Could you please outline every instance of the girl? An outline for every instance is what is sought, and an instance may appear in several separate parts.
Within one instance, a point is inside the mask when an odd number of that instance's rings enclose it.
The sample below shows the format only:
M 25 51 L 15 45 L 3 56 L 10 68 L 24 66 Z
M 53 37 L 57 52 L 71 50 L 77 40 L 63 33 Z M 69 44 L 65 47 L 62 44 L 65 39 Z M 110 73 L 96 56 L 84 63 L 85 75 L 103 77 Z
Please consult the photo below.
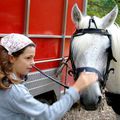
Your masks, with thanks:
M 61 97 L 59 101 L 55 102 L 53 105 L 49 106 L 40 102 L 33 98 L 33 96 L 29 93 L 28 89 L 21 83 L 24 81 L 25 77 L 30 71 L 33 65 L 34 65 L 35 47 L 36 49 L 35 45 L 30 39 L 23 35 L 19 34 L 9 34 L 1 39 L 0 44 L 0 120 L 60 120 L 64 115 L 71 107 L 74 103 L 78 101 L 80 97 L 80 92 L 85 88 L 97 80 L 97 75 L 94 73 L 84 73 L 86 72 L 81 73 L 78 79 L 73 86 L 70 87 L 65 94 Z

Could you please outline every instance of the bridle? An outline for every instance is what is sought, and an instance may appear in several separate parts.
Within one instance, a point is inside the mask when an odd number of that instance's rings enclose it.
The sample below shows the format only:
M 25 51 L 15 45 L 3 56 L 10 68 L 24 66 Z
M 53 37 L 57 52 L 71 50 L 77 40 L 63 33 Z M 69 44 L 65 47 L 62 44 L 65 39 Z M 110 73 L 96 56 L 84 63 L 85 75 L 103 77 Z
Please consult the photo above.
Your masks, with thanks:
M 110 71 L 114 71 L 114 68 L 109 68 L 111 60 L 115 60 L 113 61 L 117 62 L 115 58 L 113 57 L 112 48 L 112 42 L 111 44 L 112 39 L 110 34 L 109 34 L 107 30 L 102 29 L 98 29 L 94 19 L 92 16 L 91 19 L 89 21 L 89 25 L 87 29 L 77 29 L 72 36 L 72 40 L 71 41 L 69 55 L 67 60 L 62 64 L 61 65 L 58 70 L 58 71 L 57 75 L 58 74 L 61 72 L 65 65 L 68 66 L 68 62 L 70 59 L 72 66 L 72 70 L 69 70 L 68 73 L 70 74 L 72 73 L 74 77 L 74 80 L 78 80 L 77 79 L 80 73 L 84 71 L 89 72 L 94 72 L 98 74 L 98 80 L 100 81 L 102 89 L 103 88 L 104 88 L 106 84 L 107 78 L 108 80 L 108 76 L 110 72 Z M 76 68 L 73 60 L 73 56 L 71 47 L 73 42 L 74 37 L 81 36 L 87 33 L 88 34 L 98 34 L 103 35 L 108 37 L 110 43 L 110 47 L 106 50 L 108 53 L 107 63 L 106 70 L 104 73 L 100 73 L 96 68 L 88 67 L 84 67 Z M 68 89 L 70 87 L 56 80 L 52 77 L 46 74 L 41 70 L 35 66 L 33 66 L 34 68 L 42 74 L 63 87 Z M 91 23 L 94 23 L 95 27 L 96 28 L 91 28 Z
M 74 78 L 76 81 L 80 73 L 84 71 L 89 72 L 94 72 L 98 74 L 98 79 L 100 82 L 102 87 L 104 88 L 106 84 L 107 79 L 108 81 L 108 76 L 111 70 L 112 71 L 114 72 L 114 68 L 109 68 L 111 60 L 115 60 L 113 61 L 117 62 L 115 58 L 113 57 L 112 48 L 112 40 L 111 36 L 108 32 L 107 30 L 102 29 L 98 29 L 95 21 L 93 17 L 91 17 L 91 19 L 89 21 L 89 25 L 87 29 L 77 29 L 74 33 L 72 37 L 71 44 L 72 47 L 72 44 L 75 37 L 80 36 L 81 36 L 87 33 L 88 34 L 97 34 L 105 36 L 107 36 L 109 40 L 110 45 L 108 49 L 106 51 L 108 54 L 107 58 L 107 62 L 106 69 L 104 73 L 100 73 L 96 68 L 88 67 L 84 67 L 76 68 L 76 67 L 73 60 L 73 55 L 71 47 L 70 47 L 70 51 L 69 58 L 71 60 L 72 68 L 72 72 L 74 76 Z M 91 28 L 91 24 L 92 22 L 95 26 L 95 28 Z M 70 70 L 69 74 L 71 72 Z

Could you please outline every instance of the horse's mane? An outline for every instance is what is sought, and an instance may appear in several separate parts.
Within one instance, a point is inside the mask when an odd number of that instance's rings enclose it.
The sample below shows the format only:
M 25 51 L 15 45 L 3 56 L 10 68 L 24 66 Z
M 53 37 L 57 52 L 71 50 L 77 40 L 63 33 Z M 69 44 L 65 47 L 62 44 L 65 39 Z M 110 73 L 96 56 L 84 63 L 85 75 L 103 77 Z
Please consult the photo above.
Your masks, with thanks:
M 119 76 L 120 72 L 120 28 L 118 24 L 112 24 L 108 29 L 109 32 L 112 36 L 112 49 L 113 55 L 117 61 L 117 62 L 112 61 L 111 64 L 112 62 L 112 67 L 116 68 L 115 69 L 115 77 L 117 77 L 113 79 L 120 80 L 120 74 Z
M 120 52 L 120 28 L 118 24 L 113 24 L 108 28 L 108 32 L 112 35 L 112 49 L 114 57 L 118 60 L 119 60 L 120 60 L 120 54 L 119 56 Z M 118 62 L 119 62 L 120 61 L 118 61 Z

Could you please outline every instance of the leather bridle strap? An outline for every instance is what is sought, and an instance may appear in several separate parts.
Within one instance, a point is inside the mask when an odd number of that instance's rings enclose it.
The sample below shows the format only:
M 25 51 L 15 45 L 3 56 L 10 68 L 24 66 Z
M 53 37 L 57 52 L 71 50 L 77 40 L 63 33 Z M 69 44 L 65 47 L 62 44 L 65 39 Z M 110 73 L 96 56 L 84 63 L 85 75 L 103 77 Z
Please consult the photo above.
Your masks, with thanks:
M 73 37 L 73 38 L 79 36 L 86 34 L 96 34 L 94 33 L 102 35 L 110 36 L 110 35 L 107 30 L 101 29 L 92 28 L 89 28 L 85 29 L 78 29 L 74 32 Z
M 98 80 L 100 80 L 100 83 L 103 83 L 103 76 L 97 69 L 90 67 L 79 67 L 81 68 L 76 68 L 76 77 L 78 77 L 80 73 L 85 71 L 86 72 L 93 72 L 97 73 L 98 77 Z
M 96 69 L 91 67 L 81 67 L 76 69 L 78 74 L 79 73 L 80 73 L 84 71 L 87 72 L 93 72 L 97 73 L 100 77 L 102 77 L 101 73 Z

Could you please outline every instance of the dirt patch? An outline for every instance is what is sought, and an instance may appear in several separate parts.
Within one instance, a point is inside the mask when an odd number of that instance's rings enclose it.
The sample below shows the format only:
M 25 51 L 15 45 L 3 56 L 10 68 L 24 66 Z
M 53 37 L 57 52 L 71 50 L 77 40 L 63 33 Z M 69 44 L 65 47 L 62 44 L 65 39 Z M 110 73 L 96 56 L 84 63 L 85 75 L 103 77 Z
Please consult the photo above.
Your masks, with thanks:
M 75 104 L 69 112 L 67 112 L 65 116 L 62 120 L 116 120 L 115 113 L 113 111 L 111 107 L 109 107 L 106 103 L 106 101 L 103 101 L 104 105 L 103 104 L 103 109 L 99 109 L 95 111 L 86 111 L 83 109 L 80 110 L 80 108 L 79 104 Z

